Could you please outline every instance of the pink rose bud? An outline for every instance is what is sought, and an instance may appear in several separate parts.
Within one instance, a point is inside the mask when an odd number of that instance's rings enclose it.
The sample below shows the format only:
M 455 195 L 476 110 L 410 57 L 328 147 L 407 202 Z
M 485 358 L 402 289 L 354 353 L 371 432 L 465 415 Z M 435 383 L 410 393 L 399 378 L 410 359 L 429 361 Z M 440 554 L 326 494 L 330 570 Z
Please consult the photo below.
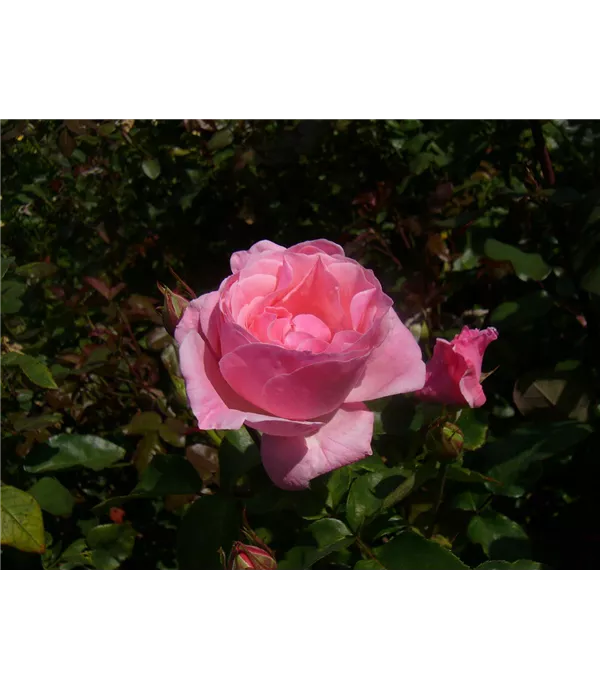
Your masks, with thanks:
M 261 548 L 239 542 L 234 542 L 229 559 L 228 568 L 232 570 L 250 569 L 255 570 L 270 570 L 277 569 L 277 564 L 273 556 L 268 552 Z
M 285 489 L 306 489 L 312 479 L 370 455 L 374 418 L 365 401 L 421 389 L 425 380 L 425 367 L 419 345 L 398 316 L 375 274 L 346 256 L 341 246 L 321 238 L 286 248 L 266 240 L 231 255 L 231 275 L 223 281 L 218 289 L 191 301 L 176 329 L 180 363 L 190 405 L 200 429 L 238 429 L 244 424 L 261 432 L 261 456 L 266 471 L 275 484 Z
M 176 328 L 189 304 L 188 300 L 164 286 L 158 285 L 164 296 L 163 314 L 163 324 L 168 333 L 173 336 Z
M 461 429 L 456 425 L 446 421 L 445 423 L 436 425 L 429 430 L 426 440 L 426 445 L 429 450 L 441 458 L 450 459 L 458 458 L 462 453 L 464 442 L 464 435 Z
M 464 406 L 468 405 L 474 409 L 481 406 L 487 401 L 480 382 L 483 355 L 490 342 L 497 339 L 498 334 L 494 327 L 481 330 L 464 327 L 459 335 L 455 336 L 451 342 L 437 338 L 432 358 L 427 364 L 425 385 L 416 395 L 422 400 L 440 404 Z

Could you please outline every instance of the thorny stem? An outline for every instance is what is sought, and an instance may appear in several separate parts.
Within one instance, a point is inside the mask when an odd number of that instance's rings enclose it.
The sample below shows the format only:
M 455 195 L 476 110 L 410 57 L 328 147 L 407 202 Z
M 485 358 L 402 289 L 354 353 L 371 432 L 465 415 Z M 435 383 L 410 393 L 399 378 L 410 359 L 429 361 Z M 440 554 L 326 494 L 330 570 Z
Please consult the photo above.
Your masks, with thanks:
M 368 558 L 374 561 L 383 568 L 386 568 L 378 559 L 372 550 L 363 542 L 361 538 L 357 535 L 355 539 L 356 543 L 364 554 L 366 554 Z
M 546 146 L 541 125 L 539 121 L 535 120 L 531 122 L 531 130 L 533 135 L 537 157 L 540 163 L 544 180 L 547 186 L 553 187 L 555 183 L 555 175 L 547 146 Z
M 428 534 L 428 539 L 430 539 L 433 535 L 439 510 L 441 505 L 446 482 L 448 467 L 448 463 L 444 462 L 439 475 L 438 490 Z
M 222 441 L 221 437 L 213 430 L 206 430 L 207 435 L 210 437 L 215 444 L 217 448 L 221 445 Z
M 131 328 L 129 321 L 127 317 L 121 308 L 117 304 L 117 310 L 121 319 L 127 330 L 138 355 L 142 353 L 141 349 L 139 345 Z

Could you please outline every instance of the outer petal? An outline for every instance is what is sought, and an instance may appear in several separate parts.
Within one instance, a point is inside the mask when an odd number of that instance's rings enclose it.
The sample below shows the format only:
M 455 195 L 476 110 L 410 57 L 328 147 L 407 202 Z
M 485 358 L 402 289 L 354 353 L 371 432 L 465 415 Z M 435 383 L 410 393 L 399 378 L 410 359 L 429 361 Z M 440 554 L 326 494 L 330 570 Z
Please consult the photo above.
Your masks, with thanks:
M 296 490 L 307 488 L 311 479 L 370 455 L 374 416 L 362 403 L 343 405 L 326 425 L 315 434 L 307 437 L 286 438 L 262 435 L 261 452 L 265 470 L 276 485 L 284 489 Z
M 368 359 L 365 374 L 359 385 L 352 390 L 347 398 L 347 402 L 364 401 L 421 389 L 425 382 L 425 365 L 422 359 L 421 349 L 411 333 L 400 320 L 391 307 L 382 322 L 381 327 L 387 329 L 387 334 L 381 344 L 373 350 Z
M 186 389 L 191 408 L 195 415 L 200 429 L 239 429 L 244 422 L 257 429 L 283 436 L 298 436 L 316 432 L 327 422 L 327 418 L 305 422 L 288 420 L 262 413 L 260 409 L 255 409 L 242 399 L 230 388 L 222 377 L 215 357 L 198 332 L 190 331 L 181 344 L 179 353 L 181 370 L 186 383 Z
M 256 255 L 270 251 L 280 252 L 285 250 L 285 248 L 268 240 L 262 240 L 253 245 L 248 251 L 242 251 L 234 252 L 231 257 L 230 262 L 231 269 L 233 273 L 239 272 L 242 268 L 246 266 L 251 259 Z
M 481 330 L 471 329 L 465 326 L 462 330 L 459 335 L 454 338 L 451 343 L 455 351 L 464 356 L 468 363 L 470 368 L 474 369 L 474 376 L 478 383 L 481 376 L 482 362 L 485 351 L 490 343 L 498 338 L 498 333 L 496 329 L 492 327 Z
M 221 358 L 219 366 L 225 380 L 242 398 L 274 415 L 294 420 L 306 420 L 320 417 L 340 407 L 363 373 L 368 353 L 360 354 L 349 352 L 334 355 L 309 353 L 285 349 L 277 345 L 259 343 L 240 346 Z
M 190 331 L 201 332 L 208 340 L 213 348 L 218 347 L 217 334 L 215 330 L 215 322 L 213 317 L 213 312 L 219 300 L 219 292 L 215 291 L 203 295 L 190 302 L 175 330 L 175 338 L 177 343 L 181 345 L 186 336 Z
M 443 339 L 437 339 L 432 357 L 427 365 L 426 381 L 424 387 L 417 392 L 417 396 L 421 399 L 435 403 L 453 405 L 465 405 L 465 399 L 460 387 L 460 382 L 468 371 L 468 364 L 464 357 L 454 350 L 451 343 Z
M 342 247 L 335 243 L 325 239 L 318 239 L 316 240 L 308 241 L 297 244 L 289 248 L 288 250 L 295 253 L 302 253 L 306 254 L 319 253 L 324 253 L 331 256 L 344 256 L 344 251 Z
M 216 360 L 200 335 L 196 332 L 190 331 L 183 340 L 180 346 L 179 354 L 181 371 L 185 380 L 188 399 L 192 410 L 197 419 L 199 429 L 239 429 L 245 421 L 246 416 L 242 411 L 229 407 L 224 400 L 226 386 L 220 374 Z

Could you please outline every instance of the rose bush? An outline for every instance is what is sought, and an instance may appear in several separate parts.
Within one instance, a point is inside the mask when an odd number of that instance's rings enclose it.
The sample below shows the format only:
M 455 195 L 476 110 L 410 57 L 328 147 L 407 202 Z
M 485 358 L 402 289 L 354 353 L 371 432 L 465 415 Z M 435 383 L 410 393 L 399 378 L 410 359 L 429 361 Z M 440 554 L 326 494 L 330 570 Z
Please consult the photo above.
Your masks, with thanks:
M 419 346 L 394 311 L 391 301 L 372 272 L 346 256 L 339 245 L 322 239 L 285 248 L 269 241 L 259 241 L 247 251 L 238 251 L 231 256 L 232 275 L 224 280 L 218 289 L 191 301 L 176 329 L 181 368 L 190 404 L 201 429 L 238 429 L 245 424 L 262 432 L 261 451 L 264 467 L 273 481 L 284 489 L 305 489 L 312 478 L 370 455 L 374 416 L 362 402 L 395 394 L 419 390 L 425 382 L 425 368 Z
M 451 342 L 441 338 L 437 339 L 432 357 L 426 367 L 426 379 L 424 387 L 416 393 L 420 399 L 440 404 L 479 407 L 485 403 L 486 398 L 480 383 L 483 356 L 488 345 L 498 337 L 496 328 L 488 328 L 481 330 L 464 327 L 460 333 L 453 338 Z

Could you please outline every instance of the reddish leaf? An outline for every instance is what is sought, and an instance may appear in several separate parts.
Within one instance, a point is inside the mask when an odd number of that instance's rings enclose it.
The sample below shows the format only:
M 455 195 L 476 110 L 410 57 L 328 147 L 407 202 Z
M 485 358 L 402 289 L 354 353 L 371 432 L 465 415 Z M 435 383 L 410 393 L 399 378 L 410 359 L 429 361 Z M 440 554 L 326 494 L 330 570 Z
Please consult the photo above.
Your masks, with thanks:
M 114 287 L 110 287 L 106 282 L 98 278 L 87 276 L 82 279 L 85 282 L 96 290 L 109 301 L 112 301 L 126 286 L 126 284 L 122 282 Z
M 59 148 L 65 157 L 70 157 L 76 147 L 76 143 L 72 136 L 69 133 L 67 129 L 63 129 L 60 134 L 58 140 L 58 144 Z

